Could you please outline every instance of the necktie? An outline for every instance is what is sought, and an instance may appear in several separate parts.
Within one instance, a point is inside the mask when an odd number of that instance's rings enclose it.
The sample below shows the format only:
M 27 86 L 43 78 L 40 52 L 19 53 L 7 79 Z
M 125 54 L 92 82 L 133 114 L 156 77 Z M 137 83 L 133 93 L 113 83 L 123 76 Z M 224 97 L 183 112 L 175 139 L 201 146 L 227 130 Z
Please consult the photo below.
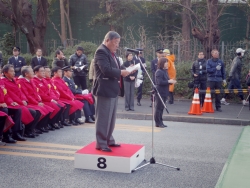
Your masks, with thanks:
M 41 58 L 38 58 L 38 61 L 40 65 Z
M 16 62 L 18 59 L 16 56 L 15 58 Z

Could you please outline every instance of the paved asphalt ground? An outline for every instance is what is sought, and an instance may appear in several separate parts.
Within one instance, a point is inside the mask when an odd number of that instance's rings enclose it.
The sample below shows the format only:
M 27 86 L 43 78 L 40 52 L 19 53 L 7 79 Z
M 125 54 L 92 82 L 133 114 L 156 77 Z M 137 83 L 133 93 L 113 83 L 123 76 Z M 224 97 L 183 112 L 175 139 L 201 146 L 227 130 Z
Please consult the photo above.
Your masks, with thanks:
M 156 188 L 211 188 L 215 186 L 225 163 L 242 130 L 243 126 L 213 124 L 193 123 L 167 122 L 168 127 L 164 129 L 155 128 L 155 156 L 157 161 L 182 168 L 179 171 L 155 164 L 150 165 L 131 174 L 127 174 L 108 172 L 74 169 L 74 152 L 95 139 L 95 132 L 94 125 L 86 124 L 75 127 L 69 127 L 45 134 L 25 142 L 19 142 L 17 144 L 0 147 L 0 188 L 7 188 L 83 188 L 88 187 L 99 188 L 124 188 L 136 187 L 143 188 L 153 187 Z M 122 143 L 141 144 L 145 145 L 146 149 L 146 159 L 150 159 L 151 155 L 151 120 L 139 120 L 117 119 L 116 128 L 114 134 L 117 141 Z M 147 108 L 144 105 L 140 108 Z

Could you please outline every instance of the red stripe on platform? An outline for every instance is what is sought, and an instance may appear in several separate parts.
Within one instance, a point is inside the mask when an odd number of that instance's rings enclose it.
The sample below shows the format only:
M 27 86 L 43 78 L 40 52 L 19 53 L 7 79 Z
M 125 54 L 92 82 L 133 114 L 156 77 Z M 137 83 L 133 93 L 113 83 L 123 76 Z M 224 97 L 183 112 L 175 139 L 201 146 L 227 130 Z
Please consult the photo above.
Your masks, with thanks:
M 121 144 L 121 147 L 111 147 L 112 151 L 113 152 L 104 152 L 96 149 L 96 143 L 95 141 L 93 142 L 81 149 L 76 152 L 76 153 L 81 154 L 85 154 L 102 155 L 109 156 L 126 157 L 130 157 L 132 156 L 143 147 L 144 147 L 143 145 L 125 144 Z

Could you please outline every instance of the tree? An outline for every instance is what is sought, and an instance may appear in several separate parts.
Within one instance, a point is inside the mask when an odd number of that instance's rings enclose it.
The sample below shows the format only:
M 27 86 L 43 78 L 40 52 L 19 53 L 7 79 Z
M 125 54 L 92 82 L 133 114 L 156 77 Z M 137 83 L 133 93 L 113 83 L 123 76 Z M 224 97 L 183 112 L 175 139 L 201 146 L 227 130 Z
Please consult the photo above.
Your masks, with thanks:
M 92 18 L 92 19 L 89 23 L 90 26 L 95 26 L 98 24 L 104 25 L 108 25 L 110 28 L 110 30 L 114 30 L 118 31 L 122 29 L 125 20 L 137 12 L 141 11 L 136 5 L 133 0 L 125 0 L 127 1 L 121 0 L 100 0 L 100 8 L 106 8 L 106 13 L 101 13 Z
M 30 1 L 28 0 L 0 0 L 0 13 L 1 17 L 5 20 L 5 23 L 7 23 L 13 26 L 16 30 L 18 29 L 25 35 L 29 45 L 30 51 L 33 54 L 35 54 L 36 48 L 40 48 L 46 53 L 45 47 L 44 44 L 44 39 L 46 31 L 47 22 L 48 10 L 49 5 L 48 0 L 38 0 L 36 1 L 37 5 L 36 15 L 34 20 L 32 13 L 32 5 Z

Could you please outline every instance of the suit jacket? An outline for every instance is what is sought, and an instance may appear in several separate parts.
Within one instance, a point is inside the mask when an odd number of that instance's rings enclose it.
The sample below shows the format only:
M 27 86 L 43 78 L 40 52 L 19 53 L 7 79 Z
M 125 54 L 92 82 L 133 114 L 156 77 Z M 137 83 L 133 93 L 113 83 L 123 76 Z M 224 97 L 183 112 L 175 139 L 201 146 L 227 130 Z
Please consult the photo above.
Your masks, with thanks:
M 41 57 L 40 64 L 37 57 L 33 57 L 31 61 L 31 65 L 33 69 L 34 67 L 39 65 L 43 66 L 47 66 L 47 59 L 43 57 Z
M 151 61 L 151 69 L 152 75 L 152 79 L 155 85 L 155 73 L 157 69 L 158 58 Z
M 93 86 L 93 94 L 97 96 L 100 96 L 110 98 L 116 98 L 119 94 L 119 92 L 122 97 L 124 95 L 123 84 L 123 78 L 122 80 L 121 75 L 120 64 L 118 58 L 113 54 L 110 51 L 104 44 L 101 44 L 95 53 L 94 62 L 95 80 Z
M 169 82 L 168 84 L 169 77 L 167 71 L 163 69 L 157 69 L 156 73 L 155 74 L 155 81 L 156 87 L 159 92 L 159 93 L 161 96 L 162 97 L 167 97 L 169 93 Z
M 65 76 L 64 75 L 63 79 L 68 85 L 69 88 L 74 95 L 78 94 L 82 94 L 82 90 L 79 88 L 77 88 L 77 86 L 74 82 L 74 81 L 70 79 Z
M 16 61 L 14 56 L 13 55 L 10 59 L 9 57 L 8 63 L 13 65 L 15 70 L 15 76 L 18 77 L 21 75 L 21 68 L 26 65 L 26 62 L 24 58 L 20 56 L 18 56 L 18 60 Z

